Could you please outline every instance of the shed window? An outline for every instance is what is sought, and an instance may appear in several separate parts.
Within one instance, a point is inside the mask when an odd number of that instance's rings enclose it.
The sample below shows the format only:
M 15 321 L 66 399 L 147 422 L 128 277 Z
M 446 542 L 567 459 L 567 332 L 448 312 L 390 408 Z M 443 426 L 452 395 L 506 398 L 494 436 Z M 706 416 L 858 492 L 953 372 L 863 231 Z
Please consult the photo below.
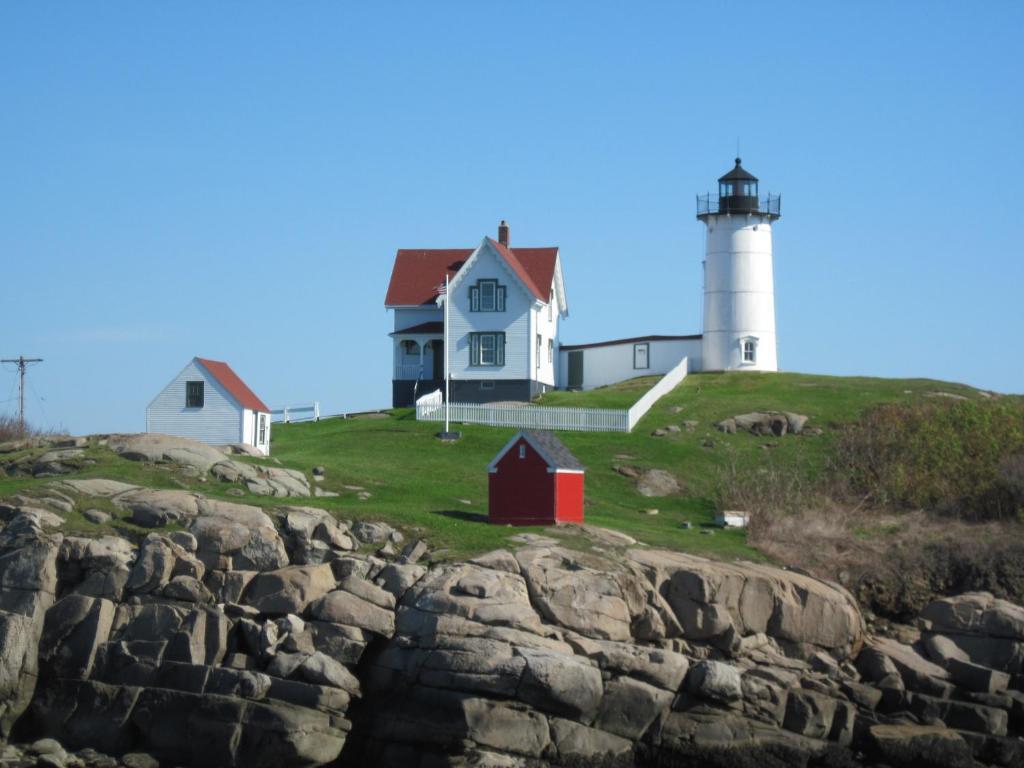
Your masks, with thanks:
M 547 351 L 548 363 L 553 363 L 553 339 L 548 339 Z
M 261 445 L 266 443 L 266 414 L 260 414 L 259 419 L 259 436 L 258 440 Z
M 470 311 L 477 312 L 505 312 L 506 287 L 498 284 L 496 280 L 479 280 L 475 285 L 470 287 L 469 293 L 470 301 Z
M 525 459 L 526 455 L 526 447 L 524 444 L 520 444 L 518 449 L 519 459 Z
M 634 343 L 634 369 L 649 369 L 649 343 Z
M 505 333 L 470 333 L 470 366 L 503 366 L 505 361 Z
M 188 381 L 186 384 L 186 408 L 202 408 L 204 405 L 204 381 Z

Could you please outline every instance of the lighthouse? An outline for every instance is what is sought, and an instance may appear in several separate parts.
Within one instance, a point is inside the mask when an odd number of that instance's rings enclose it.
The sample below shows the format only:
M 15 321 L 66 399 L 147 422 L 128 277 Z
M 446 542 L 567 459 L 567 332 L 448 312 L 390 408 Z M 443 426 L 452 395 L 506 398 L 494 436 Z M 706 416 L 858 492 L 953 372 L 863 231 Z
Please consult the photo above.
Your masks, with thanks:
M 697 218 L 707 226 L 704 265 L 704 301 L 701 369 L 708 371 L 725 370 L 778 371 L 776 339 L 772 250 L 772 223 L 780 217 L 781 195 L 759 195 L 757 178 L 742 167 L 741 159 L 737 157 L 733 168 L 719 179 L 718 195 L 699 195 L 697 199 Z

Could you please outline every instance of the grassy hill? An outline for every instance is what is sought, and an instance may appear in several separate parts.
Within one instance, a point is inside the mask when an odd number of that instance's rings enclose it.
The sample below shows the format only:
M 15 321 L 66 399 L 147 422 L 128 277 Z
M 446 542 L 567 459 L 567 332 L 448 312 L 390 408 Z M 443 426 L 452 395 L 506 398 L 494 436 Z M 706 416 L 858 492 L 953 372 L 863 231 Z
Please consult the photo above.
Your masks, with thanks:
M 692 374 L 677 389 L 658 402 L 632 434 L 594 433 L 559 433 L 586 466 L 587 522 L 622 531 L 648 543 L 721 557 L 761 558 L 762 554 L 747 546 L 743 531 L 709 531 L 715 510 L 714 497 L 724 469 L 731 464 L 740 472 L 756 472 L 768 462 L 798 464 L 809 477 L 822 470 L 835 424 L 855 419 L 869 405 L 930 397 L 939 392 L 973 398 L 980 394 L 969 387 L 922 379 L 906 380 L 783 374 Z M 408 528 L 420 528 L 435 544 L 459 555 L 507 545 L 507 537 L 520 531 L 486 524 L 488 462 L 515 430 L 462 425 L 463 440 L 445 445 L 434 438 L 438 424 L 416 422 L 412 410 L 397 410 L 385 417 L 275 426 L 273 455 L 287 466 L 308 471 L 317 464 L 326 467 L 325 488 L 342 493 L 337 499 L 316 500 L 343 516 L 385 519 Z M 713 428 L 719 419 L 754 410 L 791 410 L 810 416 L 809 425 L 823 428 L 823 435 L 767 438 L 744 433 L 727 436 Z M 615 386 L 583 393 L 559 392 L 547 395 L 541 404 L 628 408 L 655 380 L 638 379 Z M 645 498 L 636 491 L 635 482 L 614 470 L 615 465 L 669 470 L 683 483 L 684 493 L 672 497 Z M 697 421 L 695 429 L 652 438 L 653 429 L 686 421 Z M 348 485 L 366 489 L 372 496 L 364 500 Z M 694 523 L 691 530 L 680 526 L 685 519 Z M 657 516 L 643 513 L 656 507 Z
M 931 399 L 939 392 L 976 399 L 982 395 L 969 387 L 932 381 L 747 373 L 743 374 L 693 374 L 655 406 L 633 433 L 559 433 L 586 466 L 586 521 L 627 533 L 647 543 L 724 558 L 764 559 L 764 555 L 748 546 L 744 531 L 712 529 L 716 497 L 727 468 L 733 476 L 756 473 L 769 466 L 797 466 L 801 475 L 812 479 L 824 466 L 837 425 L 855 419 L 865 408 L 882 403 Z M 385 520 L 430 540 L 433 548 L 454 557 L 510 545 L 508 537 L 524 531 L 487 524 L 487 464 L 515 430 L 463 425 L 461 441 L 444 445 L 434 437 L 438 424 L 416 422 L 413 410 L 401 409 L 374 417 L 274 426 L 272 461 L 309 473 L 314 466 L 324 466 L 327 475 L 321 486 L 339 496 L 295 501 L 325 508 L 346 519 Z M 232 496 L 240 488 L 205 478 L 197 479 L 168 466 L 152 466 L 122 459 L 94 443 L 86 452 L 87 463 L 75 476 L 109 478 L 155 487 L 195 489 L 212 497 L 274 507 L 283 501 L 250 495 Z M 713 424 L 726 417 L 755 410 L 790 410 L 810 416 L 809 425 L 824 429 L 821 435 L 771 438 L 717 432 Z M 545 397 L 543 404 L 627 408 L 655 381 L 650 377 L 584 393 L 556 392 Z M 635 481 L 617 472 L 615 466 L 668 469 L 685 488 L 679 495 L 649 499 L 636 492 Z M 0 497 L 46 485 L 48 478 L 4 477 L 0 474 Z M 76 512 L 69 516 L 66 530 L 94 534 L 104 532 Z M 112 508 L 112 526 L 124 534 L 143 535 Z M 655 428 L 681 424 L 693 420 L 697 426 L 657 438 L 650 435 Z M 689 520 L 694 528 L 685 530 L 680 523 Z M 657 516 L 644 513 L 655 507 Z

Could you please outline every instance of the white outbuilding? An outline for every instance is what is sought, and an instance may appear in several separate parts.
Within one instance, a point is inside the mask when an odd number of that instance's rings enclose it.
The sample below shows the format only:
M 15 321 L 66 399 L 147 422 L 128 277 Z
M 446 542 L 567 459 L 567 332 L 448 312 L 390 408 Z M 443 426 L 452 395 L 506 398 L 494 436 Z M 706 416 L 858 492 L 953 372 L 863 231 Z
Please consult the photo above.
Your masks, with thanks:
M 241 444 L 251 446 L 264 455 L 270 454 L 271 411 L 238 376 L 227 363 L 195 357 L 148 405 L 146 415 L 146 431 L 183 437 L 213 445 Z

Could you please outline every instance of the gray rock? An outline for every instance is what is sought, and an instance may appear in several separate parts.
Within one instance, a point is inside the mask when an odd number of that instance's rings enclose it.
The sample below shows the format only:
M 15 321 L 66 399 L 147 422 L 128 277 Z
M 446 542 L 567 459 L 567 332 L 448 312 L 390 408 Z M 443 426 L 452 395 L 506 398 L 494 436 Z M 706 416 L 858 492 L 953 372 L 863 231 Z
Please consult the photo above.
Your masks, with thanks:
M 406 592 L 423 577 L 427 569 L 421 565 L 391 563 L 384 567 L 377 576 L 376 581 L 378 585 L 393 595 L 396 601 L 401 600 Z
M 549 719 L 551 731 L 551 737 L 562 760 L 575 758 L 585 760 L 621 758 L 625 760 L 631 756 L 633 751 L 633 741 L 568 720 L 554 717 Z
M 722 662 L 712 661 L 701 661 L 692 667 L 687 678 L 687 687 L 690 692 L 703 698 L 724 703 L 734 702 L 742 698 L 742 685 L 740 672 L 736 667 Z
M 632 740 L 639 740 L 659 715 L 668 710 L 674 695 L 669 692 L 627 677 L 622 677 L 608 682 L 605 686 L 605 694 L 601 702 L 600 709 L 594 724 L 598 729 Z
M 214 602 L 214 597 L 206 587 L 197 579 L 191 576 L 175 576 L 162 590 L 163 596 L 170 599 L 196 603 L 210 604 Z
M 199 495 L 190 492 L 178 490 L 161 490 L 141 488 L 122 493 L 114 497 L 113 501 L 116 506 L 129 512 L 131 521 L 137 525 L 148 528 L 163 527 L 171 523 L 184 524 L 199 514 Z
M 135 564 L 131 570 L 127 586 L 129 591 L 139 594 L 144 594 L 160 590 L 169 583 L 175 564 L 175 559 L 173 551 L 169 543 L 161 537 L 151 533 L 144 541 Z
M 244 594 L 244 603 L 252 606 L 262 613 L 273 615 L 301 614 L 309 604 L 334 590 L 336 585 L 335 577 L 330 564 L 317 565 L 291 566 L 258 574 L 250 582 Z
M 305 659 L 299 667 L 300 674 L 310 683 L 334 687 L 343 689 L 354 695 L 359 695 L 360 688 L 358 680 L 343 664 L 321 652 L 316 651 Z
M 837 704 L 837 700 L 806 690 L 795 690 L 789 692 L 783 725 L 786 730 L 816 739 L 825 739 L 831 731 Z
M 381 608 L 348 592 L 342 591 L 333 591 L 310 604 L 310 613 L 317 619 L 327 622 L 346 625 L 368 630 L 384 637 L 391 637 L 395 630 L 395 617 L 391 611 Z
M 540 710 L 574 719 L 584 723 L 591 723 L 601 702 L 603 691 L 601 672 L 595 667 L 584 663 L 574 657 L 541 650 L 519 649 L 519 654 L 527 660 L 517 693 L 520 699 Z
M 370 544 L 377 545 L 382 544 L 389 539 L 394 529 L 385 523 L 377 522 L 357 521 L 352 528 L 352 532 L 359 541 L 365 544 Z
M 682 489 L 678 481 L 671 473 L 661 469 L 650 469 L 643 472 L 637 480 L 637 492 L 646 497 L 660 497 L 678 494 Z
M 204 474 L 215 464 L 223 461 L 224 456 L 217 448 L 184 438 L 150 433 L 112 436 L 108 443 L 109 447 L 125 459 L 155 463 L 173 463 L 188 467 Z
M 111 520 L 110 514 L 96 509 L 87 509 L 82 514 L 85 519 L 97 525 L 104 525 Z

